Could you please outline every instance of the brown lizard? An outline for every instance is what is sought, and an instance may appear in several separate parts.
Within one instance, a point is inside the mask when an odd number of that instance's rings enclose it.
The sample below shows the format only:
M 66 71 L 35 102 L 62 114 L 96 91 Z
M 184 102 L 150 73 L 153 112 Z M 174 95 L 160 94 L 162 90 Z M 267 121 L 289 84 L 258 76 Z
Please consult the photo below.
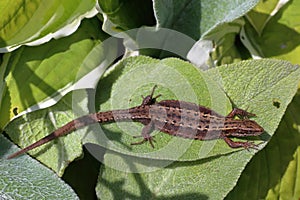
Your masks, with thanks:
M 232 148 L 237 148 L 241 147 L 248 148 L 253 148 L 255 147 L 254 143 L 250 142 L 233 141 L 229 137 L 238 137 L 257 136 L 263 133 L 264 129 L 253 120 L 247 118 L 255 115 L 244 110 L 235 108 L 225 117 L 208 108 L 192 103 L 175 100 L 165 100 L 158 102 L 155 101 L 160 95 L 153 97 L 156 86 L 153 87 L 152 93 L 144 98 L 141 105 L 127 109 L 99 112 L 86 115 L 73 120 L 43 138 L 19 151 L 9 156 L 8 159 L 13 158 L 59 137 L 67 134 L 75 130 L 93 123 L 106 123 L 124 121 L 132 121 L 139 122 L 145 125 L 142 131 L 143 140 L 132 144 L 133 145 L 141 144 L 147 141 L 154 147 L 153 142 L 153 137 L 149 134 L 155 129 L 171 135 L 198 140 L 203 140 L 222 139 Z M 235 116 L 241 117 L 241 119 L 236 119 Z

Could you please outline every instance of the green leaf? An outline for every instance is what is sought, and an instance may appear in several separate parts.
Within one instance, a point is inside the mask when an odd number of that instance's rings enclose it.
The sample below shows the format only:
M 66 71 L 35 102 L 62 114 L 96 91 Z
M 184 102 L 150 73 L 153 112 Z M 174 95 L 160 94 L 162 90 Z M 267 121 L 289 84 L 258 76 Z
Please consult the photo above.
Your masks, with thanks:
M 118 168 L 114 169 L 105 164 L 101 166 L 98 184 L 96 190 L 98 198 L 105 199 L 119 198 L 124 197 L 130 199 L 150 199 L 154 198 L 163 199 L 222 199 L 234 186 L 245 164 L 240 164 L 247 162 L 248 158 L 246 158 L 243 152 L 239 151 L 232 154 L 227 154 L 226 156 L 222 156 L 190 162 L 174 162 L 170 165 L 163 168 L 158 167 L 166 165 L 164 161 L 144 159 L 117 154 L 107 153 L 104 161 L 114 162 L 118 164 Z M 148 169 L 148 171 L 144 171 L 141 169 Z M 130 168 L 130 171 L 125 170 Z
M 299 168 L 300 164 L 300 128 L 300 115 L 299 117 L 300 109 L 299 107 L 300 99 L 299 91 L 291 103 L 288 107 L 284 116 L 276 132 L 266 147 L 254 157 L 244 171 L 236 187 L 229 194 L 226 198 L 231 200 L 238 199 L 277 199 L 281 198 L 288 199 L 299 199 L 300 195 L 300 187 L 299 183 L 300 179 L 300 172 Z
M 0 135 L 0 177 L 1 181 L 0 184 L 1 191 L 0 192 L 0 199 L 71 199 L 69 200 L 79 199 L 74 191 L 50 170 L 38 162 L 32 159 L 27 156 L 17 159 L 7 160 L 6 157 L 17 150 L 7 139 Z
M 24 147 L 29 145 L 49 134 L 56 129 L 68 122 L 77 117 L 88 113 L 87 104 L 87 93 L 81 90 L 77 90 L 68 94 L 59 101 L 58 103 L 51 107 L 22 115 L 22 116 L 15 119 L 5 127 L 5 131 L 14 142 L 20 146 Z M 45 165 L 54 171 L 60 176 L 62 176 L 65 169 L 69 164 L 71 162 L 82 155 L 82 143 L 81 141 L 86 131 L 87 127 L 86 128 L 79 130 L 75 133 L 67 135 L 66 137 L 62 137 L 47 144 L 42 147 L 35 149 L 29 152 L 32 155 Z M 23 159 L 20 155 L 16 160 Z
M 163 94 L 158 100 L 169 99 L 178 99 L 203 105 L 212 108 L 225 116 L 231 109 L 230 103 L 223 92 L 217 84 L 191 64 L 178 59 L 165 59 L 161 61 L 142 56 L 125 59 L 103 76 L 98 85 L 96 98 L 96 102 L 100 104 L 100 111 L 119 109 L 124 109 L 135 106 L 140 105 L 142 100 L 141 95 L 146 96 L 150 93 L 154 85 L 159 85 L 154 94 Z M 94 131 L 85 138 L 85 143 L 95 143 L 112 150 L 125 154 L 165 160 L 193 160 L 208 156 L 206 150 L 207 146 L 202 144 L 208 144 L 209 147 L 217 142 L 216 148 L 209 152 L 209 156 L 217 155 L 221 152 L 225 154 L 232 151 L 223 141 L 214 141 L 204 143 L 200 141 L 194 142 L 193 141 L 171 136 L 157 131 L 153 133 L 157 141 L 154 149 L 148 144 L 133 146 L 129 143 L 140 141 L 142 138 L 133 139 L 133 135 L 140 135 L 141 131 L 142 125 L 138 123 L 126 122 L 106 124 L 102 126 L 93 126 Z M 172 149 L 177 149 L 176 153 Z
M 116 41 L 110 40 L 110 42 L 103 43 L 107 35 L 100 31 L 99 21 L 95 18 L 84 21 L 78 31 L 74 35 L 57 40 L 53 40 L 43 45 L 35 47 L 23 47 L 13 52 L 4 55 L 4 60 L 0 68 L 0 74 L 3 81 L 0 86 L 1 99 L 0 102 L 0 129 L 17 114 L 13 111 L 20 113 L 39 102 L 49 100 L 53 102 L 48 102 L 43 105 L 39 105 L 38 108 L 50 106 L 54 103 L 69 91 L 73 89 L 74 84 L 84 76 L 100 65 L 101 62 L 108 61 L 112 56 L 110 55 L 116 55 L 117 45 Z M 108 45 L 112 45 L 110 49 Z
M 102 199 L 116 198 L 120 196 L 130 198 L 154 198 L 203 199 L 220 199 L 225 197 L 236 184 L 242 172 L 246 165 L 254 155 L 254 151 L 236 150 L 230 149 L 222 140 L 212 141 L 192 141 L 188 144 L 186 139 L 178 138 L 162 133 L 156 135 L 156 141 L 154 150 L 146 143 L 131 149 L 142 153 L 134 155 L 125 148 L 119 149 L 134 140 L 127 141 L 125 131 L 130 130 L 128 134 L 132 134 L 133 129 L 126 129 L 119 123 L 119 127 L 123 128 L 120 133 L 114 126 L 103 126 L 106 137 L 112 140 L 105 146 L 113 151 L 105 155 L 103 161 L 106 165 L 101 167 L 97 192 L 98 197 Z M 201 95 L 197 93 L 201 99 L 198 103 L 208 106 L 223 114 L 221 108 L 214 107 L 216 102 L 221 103 L 228 109 L 224 93 L 215 91 L 218 87 L 213 86 L 216 84 L 223 89 L 233 102 L 234 106 L 245 109 L 257 115 L 255 119 L 267 131 L 260 137 L 266 142 L 274 133 L 286 109 L 297 89 L 300 75 L 299 67 L 294 66 L 287 62 L 272 60 L 260 60 L 248 61 L 216 68 L 203 73 L 199 72 L 189 64 L 176 59 L 166 59 L 159 61 L 139 57 L 128 59 L 121 70 L 112 71 L 104 77 L 100 83 L 104 84 L 101 91 L 110 91 L 110 95 L 101 95 L 101 111 L 108 103 L 113 109 L 115 101 L 133 101 L 137 98 L 134 91 L 139 91 L 150 83 L 156 84 L 169 90 L 158 89 L 156 93 L 164 94 L 160 99 L 170 99 L 172 92 L 180 94 L 172 96 L 187 101 L 191 101 L 186 84 L 190 84 L 195 92 L 200 91 Z M 183 155 L 176 160 L 171 156 L 178 155 L 178 151 L 182 151 L 182 146 L 191 145 Z M 209 94 L 202 83 L 212 79 L 216 82 L 214 85 L 209 85 Z M 112 86 L 108 86 L 111 81 L 110 77 L 119 77 Z M 201 158 L 201 148 L 211 151 Z M 160 65 L 159 73 L 155 73 L 156 69 L 155 65 Z M 165 152 L 168 146 L 172 146 L 169 150 L 169 154 Z M 192 82 L 197 77 L 199 82 Z M 97 156 L 95 148 L 92 152 Z M 173 78 L 174 72 L 179 73 Z M 138 84 L 136 79 L 142 79 Z M 186 69 L 181 71 L 180 66 Z M 106 139 L 97 139 L 98 142 Z M 144 70 L 144 75 L 139 72 Z M 171 145 L 175 141 L 176 146 Z
M 283 62 L 268 60 L 264 61 L 255 61 L 239 63 L 230 67 L 221 67 L 204 73 L 198 70 L 192 65 L 177 59 L 165 59 L 161 61 L 152 59 L 145 57 L 134 57 L 125 60 L 113 69 L 104 75 L 99 84 L 98 91 L 97 102 L 101 103 L 100 108 L 101 111 L 119 109 L 123 109 L 141 104 L 141 95 L 145 96 L 150 93 L 151 88 L 156 84 L 159 86 L 155 93 L 164 95 L 159 99 L 178 99 L 199 104 L 210 108 L 224 115 L 228 114 L 232 108 L 224 92 L 225 90 L 236 107 L 247 109 L 258 116 L 255 120 L 265 128 L 268 134 L 272 135 L 277 127 L 282 116 L 295 91 L 290 89 L 290 93 L 283 92 L 288 87 L 294 86 L 297 79 L 298 68 L 287 63 Z M 153 150 L 149 144 L 145 144 L 131 147 L 130 143 L 138 140 L 131 137 L 140 134 L 142 125 L 128 122 L 104 124 L 101 131 L 100 126 L 95 126 L 94 134 L 89 134 L 85 141 L 95 143 L 114 151 L 124 154 L 165 160 L 196 160 L 201 158 L 225 154 L 236 150 L 228 148 L 227 144 L 220 140 L 214 141 L 193 141 L 171 136 L 163 133 L 153 132 L 157 141 Z M 274 109 L 273 103 L 274 99 L 278 99 L 281 105 L 279 109 Z
M 75 31 L 84 17 L 91 17 L 98 13 L 95 7 L 97 1 L 93 0 L 80 1 L 82 0 L 67 0 L 61 1 L 57 0 L 51 1 L 45 1 L 39 0 L 35 1 L 15 0 L 17 1 L 3 0 L 0 3 L 1 16 L 0 21 L 0 52 L 12 51 L 22 45 L 38 45 L 46 42 L 53 38 L 57 38 L 69 35 Z
M 300 51 L 299 45 L 300 43 L 300 33 L 299 24 L 297 23 L 300 19 L 300 15 L 297 14 L 300 7 L 300 1 L 289 1 L 282 7 L 277 8 L 276 12 L 272 13 L 271 11 L 267 12 L 258 8 L 249 14 L 249 22 L 251 23 L 246 23 L 245 30 L 244 34 L 242 35 L 243 41 L 253 56 L 266 57 L 270 57 L 279 59 L 288 60 L 293 63 L 299 63 L 300 61 L 299 55 Z
M 216 28 L 221 25 L 225 23 L 231 22 L 247 13 L 247 12 L 257 4 L 258 0 L 253 0 L 249 1 L 245 0 L 231 1 L 225 1 L 221 0 L 213 1 L 208 0 L 202 1 L 198 0 L 194 1 L 190 1 L 186 0 L 182 1 L 154 0 L 154 9 L 156 14 L 157 22 L 159 27 L 169 28 L 186 34 L 196 40 L 203 38 Z

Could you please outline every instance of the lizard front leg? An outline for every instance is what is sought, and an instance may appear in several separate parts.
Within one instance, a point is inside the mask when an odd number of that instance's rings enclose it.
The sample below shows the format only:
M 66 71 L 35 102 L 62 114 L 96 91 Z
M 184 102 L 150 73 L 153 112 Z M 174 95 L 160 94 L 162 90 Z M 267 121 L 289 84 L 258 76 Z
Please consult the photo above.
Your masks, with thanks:
M 252 117 L 256 116 L 255 114 L 248 112 L 245 110 L 237 108 L 233 108 L 233 110 L 225 117 L 228 118 L 234 118 L 236 116 L 240 117 L 242 119 L 250 117 Z
M 153 138 L 150 134 L 152 132 L 153 128 L 153 123 L 151 122 L 149 123 L 143 127 L 142 132 L 140 136 L 134 136 L 135 138 L 138 137 L 143 137 L 143 140 L 139 142 L 131 143 L 131 145 L 139 145 L 144 143 L 148 141 L 149 141 L 149 142 L 152 147 L 153 148 L 154 148 L 154 144 L 153 143 L 154 139 Z

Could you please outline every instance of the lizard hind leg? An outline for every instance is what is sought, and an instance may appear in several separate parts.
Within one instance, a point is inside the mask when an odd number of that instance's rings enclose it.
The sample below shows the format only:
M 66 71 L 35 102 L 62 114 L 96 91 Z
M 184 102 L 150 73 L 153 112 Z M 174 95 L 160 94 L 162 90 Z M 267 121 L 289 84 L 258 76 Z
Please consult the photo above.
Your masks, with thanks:
M 249 148 L 256 149 L 257 149 L 257 145 L 256 145 L 252 142 L 248 142 L 234 141 L 229 138 L 225 136 L 222 136 L 224 137 L 220 137 L 228 144 L 229 147 L 234 148 L 238 148 L 242 147 L 248 150 Z

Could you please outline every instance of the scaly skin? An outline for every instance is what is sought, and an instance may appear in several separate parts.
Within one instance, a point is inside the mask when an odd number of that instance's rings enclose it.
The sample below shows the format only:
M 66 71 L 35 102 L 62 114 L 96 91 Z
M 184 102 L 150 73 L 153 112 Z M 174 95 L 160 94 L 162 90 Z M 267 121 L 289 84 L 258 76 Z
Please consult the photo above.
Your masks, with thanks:
M 153 143 L 153 139 L 150 134 L 155 129 L 168 134 L 176 136 L 198 140 L 203 140 L 222 139 L 232 148 L 237 148 L 241 147 L 248 148 L 253 148 L 256 146 L 251 142 L 234 142 L 228 137 L 238 137 L 257 136 L 263 133 L 264 129 L 254 121 L 246 118 L 255 115 L 243 110 L 235 108 L 225 117 L 208 108 L 192 103 L 175 100 L 164 100 L 156 103 L 156 98 L 160 96 L 152 97 L 156 86 L 152 89 L 152 93 L 144 98 L 141 105 L 132 108 L 121 110 L 117 110 L 95 113 L 83 116 L 71 121 L 40 140 L 9 156 L 8 160 L 42 145 L 50 141 L 67 134 L 75 130 L 94 123 L 107 123 L 123 121 L 133 121 L 141 123 L 146 126 L 142 129 L 142 134 L 143 140 L 132 144 L 133 145 L 141 144 L 147 141 L 154 147 Z M 235 119 L 234 116 L 239 116 L 243 119 Z

